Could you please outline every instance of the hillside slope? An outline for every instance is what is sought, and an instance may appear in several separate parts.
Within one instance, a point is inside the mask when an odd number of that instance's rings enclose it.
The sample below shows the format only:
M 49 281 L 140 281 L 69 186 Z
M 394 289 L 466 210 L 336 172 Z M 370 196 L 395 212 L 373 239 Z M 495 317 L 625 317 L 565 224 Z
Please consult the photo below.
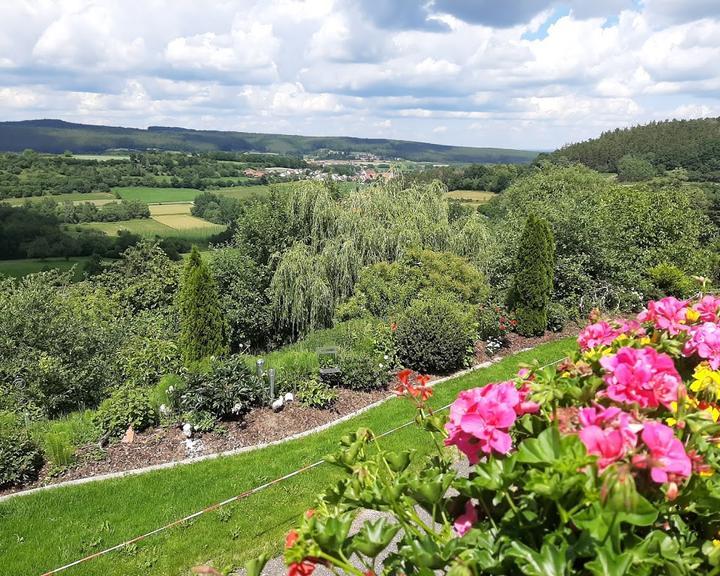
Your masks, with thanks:
M 553 153 L 556 157 L 561 156 L 584 164 L 596 170 L 614 172 L 618 171 L 618 161 L 626 155 L 639 156 L 649 161 L 656 169 L 667 170 L 678 168 L 685 168 L 697 179 L 720 179 L 720 118 L 704 118 L 689 120 L 669 120 L 605 132 L 597 138 L 565 146 Z
M 536 157 L 536 152 L 510 149 L 461 147 L 399 140 L 354 138 L 350 137 L 310 137 L 306 136 L 201 130 L 165 127 L 152 127 L 141 129 L 75 124 L 57 120 L 32 120 L 16 122 L 0 122 L 0 151 L 19 151 L 31 149 L 41 152 L 58 153 L 69 150 L 75 153 L 98 153 L 117 148 L 139 150 L 155 149 L 193 152 L 220 150 L 227 151 L 252 151 L 299 155 L 310 154 L 325 149 L 344 152 L 371 153 L 386 158 L 400 158 L 416 161 L 442 162 L 529 163 Z

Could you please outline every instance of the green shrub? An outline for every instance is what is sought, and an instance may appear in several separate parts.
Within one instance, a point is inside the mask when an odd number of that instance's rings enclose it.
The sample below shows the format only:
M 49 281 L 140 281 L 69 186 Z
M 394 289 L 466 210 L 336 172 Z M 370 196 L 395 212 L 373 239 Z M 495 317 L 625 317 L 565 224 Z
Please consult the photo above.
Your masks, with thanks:
M 327 409 L 334 403 L 337 398 L 337 393 L 326 384 L 316 378 L 312 378 L 298 382 L 295 395 L 295 399 L 302 405 L 310 408 Z
M 141 336 L 130 341 L 120 353 L 125 379 L 131 383 L 141 386 L 152 386 L 165 374 L 178 372 L 182 365 L 182 360 L 179 348 L 176 343 L 170 340 L 143 337 Z
M 208 412 L 218 419 L 239 419 L 253 407 L 260 404 L 264 397 L 264 386 L 247 364 L 246 358 L 241 355 L 234 355 L 224 359 L 212 358 L 208 369 L 192 369 L 188 372 L 185 390 L 181 397 L 181 409 L 186 412 Z
M 570 319 L 570 314 L 566 307 L 559 303 L 552 302 L 548 304 L 547 313 L 547 329 L 553 332 L 561 332 Z
M 38 473 L 44 463 L 41 449 L 31 437 L 26 428 L 22 425 L 18 416 L 13 412 L 0 412 L 0 487 L 23 484 L 37 479 Z
M 338 356 L 338 363 L 341 371 L 340 378 L 341 386 L 352 390 L 367 391 L 385 388 L 389 380 L 389 369 L 382 356 L 358 350 L 341 350 Z
M 512 313 L 506 307 L 492 303 L 487 303 L 478 307 L 477 320 L 478 318 L 478 327 L 477 334 L 479 339 L 485 341 L 492 339 L 505 341 L 508 333 L 514 329 L 517 323 Z
M 475 326 L 471 308 L 446 297 L 437 297 L 415 300 L 397 323 L 396 339 L 399 359 L 406 367 L 425 373 L 443 373 L 461 367 L 472 350 L 475 333 Z
M 647 296 L 652 299 L 658 299 L 668 296 L 674 296 L 680 298 L 684 298 L 690 295 L 693 289 L 693 281 L 679 268 L 671 264 L 666 263 L 662 263 L 650 268 L 645 272 L 649 282 L 649 293 Z
M 185 389 L 185 382 L 182 377 L 176 374 L 167 374 L 161 378 L 159 382 L 152 388 L 148 392 L 150 402 L 153 408 L 160 418 L 166 418 L 180 410 L 180 398 Z M 165 410 L 160 409 L 164 406 Z
M 101 433 L 113 437 L 121 436 L 130 425 L 136 431 L 141 431 L 158 423 L 158 418 L 149 397 L 148 391 L 133 385 L 126 384 L 112 392 L 110 397 L 103 401 L 94 416 L 94 421 Z
M 517 255 L 514 282 L 509 299 L 510 308 L 514 310 L 517 321 L 517 332 L 525 336 L 534 336 L 543 334 L 547 326 L 547 310 L 553 290 L 555 251 L 555 245 L 551 229 L 547 221 L 538 218 L 531 214 L 527 220 Z
M 190 412 L 183 414 L 181 419 L 183 423 L 188 423 L 192 425 L 194 430 L 200 432 L 212 432 L 216 427 L 217 423 L 217 419 L 212 413 L 205 411 L 197 411 L 195 412 Z
M 381 262 L 362 269 L 356 284 L 353 297 L 337 308 L 336 316 L 341 320 L 372 316 L 382 318 L 390 318 L 402 313 L 411 301 L 428 291 L 452 293 L 462 302 L 478 303 L 486 299 L 490 290 L 484 275 L 463 258 L 450 253 L 425 250 L 411 250 L 400 260 L 393 263 Z

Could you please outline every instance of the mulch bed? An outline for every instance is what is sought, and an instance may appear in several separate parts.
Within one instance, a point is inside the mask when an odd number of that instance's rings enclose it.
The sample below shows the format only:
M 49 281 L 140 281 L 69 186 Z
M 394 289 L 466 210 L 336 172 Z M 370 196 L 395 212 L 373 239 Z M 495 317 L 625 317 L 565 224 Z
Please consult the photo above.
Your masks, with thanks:
M 255 409 L 241 422 L 223 422 L 213 432 L 195 434 L 192 439 L 195 444 L 192 450 L 194 456 L 218 453 L 278 440 L 323 425 L 378 401 L 389 395 L 387 390 L 364 392 L 338 389 L 338 398 L 332 408 L 323 410 L 302 407 L 295 403 L 290 403 L 277 413 L 268 408 Z M 67 481 L 140 468 L 187 459 L 190 455 L 181 426 L 155 428 L 136 434 L 132 443 L 113 443 L 103 449 L 94 443 L 76 450 L 74 466 L 54 475 L 47 464 L 41 471 L 38 481 L 19 488 L 11 488 L 0 491 L 0 495 Z M 578 327 L 570 324 L 561 333 L 549 333 L 537 338 L 528 338 L 513 334 L 509 335 L 507 345 L 498 352 L 500 356 L 505 357 L 522 350 L 547 342 L 577 334 Z M 475 353 L 475 363 L 483 363 L 493 358 L 486 353 L 483 342 L 476 344 Z

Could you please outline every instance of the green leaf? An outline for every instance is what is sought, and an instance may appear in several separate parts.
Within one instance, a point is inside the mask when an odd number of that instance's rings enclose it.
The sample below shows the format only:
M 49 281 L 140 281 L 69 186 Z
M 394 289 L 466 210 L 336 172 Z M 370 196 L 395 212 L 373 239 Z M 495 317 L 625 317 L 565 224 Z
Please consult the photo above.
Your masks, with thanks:
M 246 576 L 260 576 L 270 557 L 270 554 L 263 554 L 257 558 L 251 560 L 247 562 L 245 566 L 246 570 Z
M 532 464 L 549 464 L 560 458 L 562 453 L 561 438 L 558 430 L 555 426 L 551 426 L 540 434 L 537 438 L 530 438 L 521 443 L 517 455 L 518 462 Z
M 632 564 L 633 556 L 629 553 L 617 554 L 606 548 L 601 548 L 597 550 L 597 555 L 595 559 L 585 564 L 585 568 L 591 572 L 594 576 L 625 576 L 628 572 Z
M 402 472 L 407 468 L 410 462 L 412 452 L 408 450 L 401 452 L 387 452 L 384 456 L 391 470 L 395 472 Z
M 531 548 L 517 541 L 511 542 L 511 550 L 507 553 L 518 560 L 517 564 L 526 576 L 563 576 L 567 574 L 567 567 L 566 556 L 567 544 L 563 542 L 561 546 L 552 545 L 548 543 L 544 543 L 539 553 Z
M 386 548 L 398 532 L 401 527 L 397 524 L 390 524 L 386 518 L 381 518 L 375 522 L 367 522 L 363 524 L 359 532 L 353 537 L 350 549 L 371 558 L 375 558 L 380 552 Z

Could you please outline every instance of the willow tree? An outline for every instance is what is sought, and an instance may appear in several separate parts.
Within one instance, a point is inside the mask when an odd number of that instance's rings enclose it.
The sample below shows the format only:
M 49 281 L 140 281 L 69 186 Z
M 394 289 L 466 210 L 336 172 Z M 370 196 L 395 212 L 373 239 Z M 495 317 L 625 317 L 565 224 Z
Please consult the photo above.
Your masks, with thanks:
M 478 213 L 474 213 L 463 221 L 458 221 L 458 226 L 453 230 L 450 242 L 450 247 L 452 252 L 467 259 L 479 270 L 488 275 L 492 258 L 496 245 L 486 218 Z
M 178 307 L 180 323 L 180 345 L 186 364 L 214 355 L 221 355 L 227 351 L 227 325 L 222 313 L 217 287 L 208 267 L 203 261 L 200 252 L 194 245 L 184 268 L 178 298 Z

